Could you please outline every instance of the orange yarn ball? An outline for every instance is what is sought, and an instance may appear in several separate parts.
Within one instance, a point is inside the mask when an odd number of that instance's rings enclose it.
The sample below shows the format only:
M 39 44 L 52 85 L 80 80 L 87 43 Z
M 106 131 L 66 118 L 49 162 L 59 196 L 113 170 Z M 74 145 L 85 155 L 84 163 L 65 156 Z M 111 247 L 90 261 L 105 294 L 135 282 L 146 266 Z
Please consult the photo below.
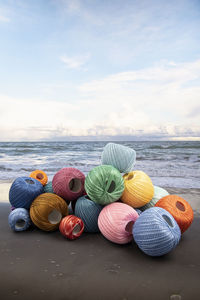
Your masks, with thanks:
M 122 201 L 127 204 L 135 208 L 141 207 L 148 203 L 153 198 L 154 192 L 154 187 L 150 178 L 147 174 L 142 171 L 133 171 L 129 173 L 124 175 L 124 184 L 125 188 L 121 198 Z
M 67 215 L 68 215 L 68 207 L 65 201 L 60 197 L 55 194 L 51 193 L 46 193 L 39 195 L 32 203 L 30 209 L 30 215 L 31 219 L 36 226 L 41 229 L 45 231 L 53 231 L 59 228 L 59 226 L 61 219 Z
M 181 197 L 180 197 L 176 195 L 169 195 L 162 198 L 157 202 L 155 206 L 160 207 L 167 210 L 174 218 L 178 224 L 181 230 L 181 233 L 183 233 L 188 229 L 191 224 L 193 220 L 193 212 L 192 208 L 188 202 Z
M 44 171 L 40 170 L 37 170 L 33 171 L 30 175 L 30 177 L 34 178 L 39 181 L 40 181 L 43 186 L 47 184 L 48 180 L 48 176 L 47 175 Z

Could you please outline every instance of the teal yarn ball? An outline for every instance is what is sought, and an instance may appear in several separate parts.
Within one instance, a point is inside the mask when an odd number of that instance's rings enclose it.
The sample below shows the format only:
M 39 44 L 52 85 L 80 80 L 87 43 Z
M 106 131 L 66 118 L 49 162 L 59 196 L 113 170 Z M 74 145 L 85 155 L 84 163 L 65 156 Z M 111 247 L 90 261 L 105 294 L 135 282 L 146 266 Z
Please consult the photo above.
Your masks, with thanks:
M 103 206 L 96 203 L 89 199 L 88 200 L 88 196 L 81 196 L 77 201 L 75 207 L 75 215 L 80 218 L 81 218 L 84 223 L 85 228 L 84 229 L 85 232 L 99 232 L 98 223 L 98 218 Z
M 85 180 L 85 189 L 87 194 L 91 200 L 99 204 L 104 205 L 117 201 L 121 196 L 124 190 L 124 181 L 122 176 L 119 171 L 115 168 L 109 165 L 101 165 L 103 166 L 98 166 L 92 169 L 88 174 Z
M 44 187 L 44 193 L 54 193 L 52 185 L 52 181 L 48 182 Z
M 160 187 L 156 186 L 154 186 L 154 195 L 151 201 L 142 207 L 140 207 L 141 212 L 142 211 L 146 211 L 145 210 L 154 206 L 155 206 L 156 203 L 162 198 L 170 194 L 164 189 Z
M 122 173 L 126 173 L 130 172 L 133 168 L 136 161 L 136 154 L 135 150 L 123 145 L 114 143 L 109 143 L 104 147 L 101 160 L 103 165 L 111 165 L 117 169 Z

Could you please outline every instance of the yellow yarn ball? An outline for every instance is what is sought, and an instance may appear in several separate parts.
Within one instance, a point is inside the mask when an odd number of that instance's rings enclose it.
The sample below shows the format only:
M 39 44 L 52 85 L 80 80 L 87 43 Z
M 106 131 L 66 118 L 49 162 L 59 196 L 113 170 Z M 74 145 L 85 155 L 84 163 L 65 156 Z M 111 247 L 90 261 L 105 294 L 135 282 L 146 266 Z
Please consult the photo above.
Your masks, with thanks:
M 39 195 L 32 203 L 30 209 L 30 215 L 31 219 L 36 226 L 41 229 L 45 231 L 53 231 L 57 229 L 58 229 L 61 219 L 67 215 L 68 215 L 68 206 L 66 202 L 60 197 L 55 194 L 51 193 L 46 193 Z
M 143 206 L 149 202 L 153 198 L 154 192 L 154 187 L 150 178 L 147 174 L 142 171 L 140 171 L 136 170 L 124 175 L 123 177 L 124 179 L 124 184 L 125 188 L 121 198 L 122 201 L 127 204 L 133 207 L 133 208 L 137 208 Z

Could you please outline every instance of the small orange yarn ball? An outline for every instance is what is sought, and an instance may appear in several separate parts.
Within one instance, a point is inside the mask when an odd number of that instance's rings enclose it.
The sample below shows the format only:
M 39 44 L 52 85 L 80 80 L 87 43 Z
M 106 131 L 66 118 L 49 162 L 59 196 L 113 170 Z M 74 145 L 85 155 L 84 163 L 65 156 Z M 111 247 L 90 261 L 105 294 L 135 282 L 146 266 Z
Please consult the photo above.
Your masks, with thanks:
M 40 181 L 43 186 L 47 184 L 48 180 L 48 176 L 47 175 L 44 171 L 40 170 L 36 170 L 34 171 L 30 174 L 30 178 L 31 177 L 39 181 Z
M 148 203 L 153 198 L 154 192 L 154 187 L 150 178 L 146 173 L 142 171 L 136 170 L 124 175 L 123 177 L 124 179 L 124 184 L 125 188 L 121 198 L 122 201 L 127 204 L 135 208 L 141 207 Z
M 183 233 L 188 229 L 192 222 L 194 217 L 192 208 L 188 202 L 181 197 L 176 195 L 169 195 L 162 198 L 157 202 L 155 206 L 160 207 L 168 211 L 174 218 L 178 224 L 182 233 Z
M 62 218 L 68 215 L 68 206 L 66 202 L 62 198 L 55 194 L 51 193 L 44 193 L 40 195 L 32 202 L 30 209 L 30 215 L 31 219 L 36 226 L 41 229 L 45 231 L 53 231 L 59 228 L 59 225 Z

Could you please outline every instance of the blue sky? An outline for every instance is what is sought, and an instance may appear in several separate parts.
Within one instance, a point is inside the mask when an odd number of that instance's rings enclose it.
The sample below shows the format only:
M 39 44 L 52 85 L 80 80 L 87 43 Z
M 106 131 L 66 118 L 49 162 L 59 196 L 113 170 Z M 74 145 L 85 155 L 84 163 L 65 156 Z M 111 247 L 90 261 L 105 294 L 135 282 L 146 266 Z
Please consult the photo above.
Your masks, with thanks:
M 153 139 L 200 140 L 200 0 L 167 1 L 157 0 L 136 1 L 112 0 L 108 1 L 98 0 L 34 0 L 0 0 L 0 70 L 0 140 L 33 140 L 106 139 Z

